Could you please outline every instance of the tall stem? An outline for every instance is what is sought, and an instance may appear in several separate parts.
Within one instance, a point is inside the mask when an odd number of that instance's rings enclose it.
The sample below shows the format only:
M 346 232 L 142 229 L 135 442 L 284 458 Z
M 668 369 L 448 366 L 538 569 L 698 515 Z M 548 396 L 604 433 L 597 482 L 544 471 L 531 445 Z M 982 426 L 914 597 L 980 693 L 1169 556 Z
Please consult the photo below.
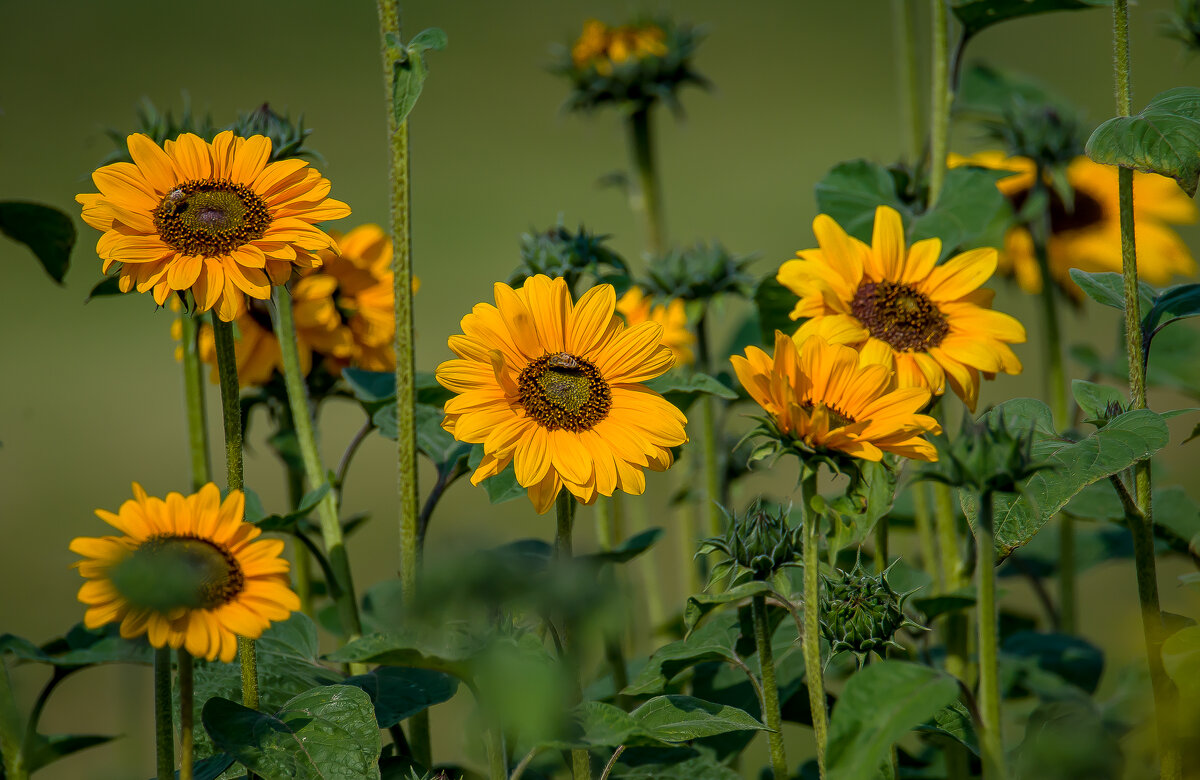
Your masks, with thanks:
M 1165 635 L 1158 595 L 1156 564 L 1153 547 L 1153 515 L 1150 464 L 1148 460 L 1134 465 L 1135 499 L 1141 516 L 1129 519 L 1134 543 L 1137 585 L 1155 705 L 1161 777 L 1165 780 L 1177 780 L 1182 777 L 1182 756 L 1176 728 L 1178 713 L 1178 694 L 1163 666 L 1161 650 Z M 1134 227 L 1133 170 L 1122 167 L 1117 170 L 1125 301 L 1125 325 L 1132 406 L 1136 409 L 1146 408 L 1145 362 Z M 1129 116 L 1131 111 L 1130 67 L 1127 0 L 1113 0 L 1116 97 L 1118 116 Z
M 1005 776 L 1000 707 L 1000 695 L 997 660 L 998 646 L 998 617 L 995 593 L 995 547 L 993 523 L 993 498 L 990 491 L 984 491 L 980 497 L 980 507 L 976 533 L 978 613 L 979 661 L 980 666 L 979 703 L 981 724 L 980 743 L 985 780 L 1002 780 Z
M 508 773 L 504 742 L 504 735 L 502 729 L 497 725 L 493 724 L 488 730 L 487 737 L 487 754 L 489 766 L 489 780 L 507 780 Z
M 234 338 L 231 323 L 223 322 L 213 310 L 212 322 L 222 403 L 222 417 L 226 448 L 226 474 L 228 491 L 242 490 L 244 486 L 243 465 L 242 422 Z M 255 644 L 253 639 L 238 636 L 238 650 L 241 667 L 242 698 L 244 706 L 257 710 L 259 700 Z
M 292 574 L 296 592 L 301 604 L 301 611 L 311 618 L 315 617 L 312 589 L 312 559 L 302 539 L 293 538 L 293 556 L 295 564 Z M 290 507 L 294 510 L 299 507 L 304 493 L 304 473 L 294 468 L 289 461 L 284 460 L 286 470 Z
M 181 307 L 179 315 L 182 332 L 183 362 L 184 383 L 192 489 L 196 491 L 211 480 L 211 472 L 207 443 L 207 430 L 203 380 L 197 340 L 198 330 L 196 321 L 190 313 Z
M 305 381 L 300 365 L 293 316 L 292 298 L 286 286 L 282 286 L 275 297 L 274 328 L 279 342 L 285 382 L 294 427 L 305 470 L 309 491 L 329 483 L 317 449 Z M 354 587 L 338 514 L 336 492 L 330 488 L 317 505 L 318 517 L 327 557 L 337 581 L 330 590 L 334 597 L 343 630 L 351 640 L 361 634 L 361 630 Z
M 653 258 L 661 255 L 665 247 L 665 232 L 662 213 L 661 194 L 655 161 L 650 106 L 642 106 L 631 113 L 628 118 L 631 148 L 635 167 L 638 177 L 638 189 L 632 196 L 633 209 L 642 216 L 647 253 Z
M 722 479 L 720 459 L 720 434 L 716 424 L 716 398 L 710 395 L 705 394 L 700 398 L 705 482 L 704 502 L 705 516 L 707 520 L 707 535 L 715 537 L 721 535 L 724 530 L 724 522 L 720 504 L 722 497 Z M 702 371 L 712 373 L 708 326 L 708 308 L 711 304 L 711 300 L 705 304 L 705 311 L 697 323 L 697 349 L 698 365 Z
M 923 566 L 932 576 L 939 592 L 945 590 L 941 569 L 937 552 L 937 547 L 932 515 L 929 503 L 929 487 L 922 483 L 913 484 L 911 488 L 914 501 L 914 519 Z
M 820 518 L 811 512 L 808 503 L 816 494 L 817 482 L 817 470 L 801 464 L 800 502 L 804 532 L 803 554 L 804 566 L 804 632 L 802 646 L 805 661 L 806 679 L 813 725 L 819 774 L 821 779 L 825 778 L 825 753 L 827 734 L 827 717 L 822 665 L 820 656 L 819 547 L 820 541 L 819 524 Z
M 572 495 L 563 487 L 556 498 L 556 525 L 555 558 L 562 563 L 568 561 L 573 557 L 573 545 L 572 536 L 576 504 Z M 563 652 L 568 656 L 574 690 L 574 698 L 576 702 L 582 700 L 582 687 L 579 677 L 578 648 L 573 638 L 568 616 L 561 628 L 564 646 Z M 573 780 L 591 780 L 590 753 L 585 749 L 573 749 L 571 753 Z
M 915 30 L 913 20 L 913 0 L 892 0 L 893 26 L 895 38 L 895 51 L 898 62 L 899 93 L 905 96 L 904 112 L 909 145 L 908 154 L 910 161 L 915 165 L 921 157 L 923 138 L 915 38 Z
M 773 652 L 767 616 L 767 610 L 764 595 L 753 596 L 752 609 L 754 633 L 762 680 L 763 702 L 763 719 L 769 730 L 767 733 L 773 773 L 776 780 L 786 780 L 789 776 L 782 732 L 782 722 L 778 689 L 774 665 Z
M 932 40 L 931 123 L 930 167 L 928 203 L 931 208 L 937 201 L 945 177 L 947 160 L 950 117 L 950 103 L 951 95 L 948 77 L 949 50 L 948 45 L 948 24 L 946 0 L 931 0 Z
M 180 763 L 179 780 L 193 780 L 194 727 L 194 703 L 193 660 L 191 654 L 183 647 L 177 649 L 178 681 L 180 693 Z
M 171 651 L 168 645 L 154 650 L 154 686 L 157 780 L 172 780 L 175 774 L 174 759 L 174 742 L 172 708 L 172 684 Z
M 662 596 L 660 570 L 657 562 L 658 548 L 653 546 L 637 559 L 641 576 L 649 626 L 648 634 L 652 638 L 661 627 L 665 619 L 665 612 Z M 649 529 L 649 523 L 647 498 L 643 497 L 635 497 L 630 509 L 631 536 Z M 613 498 L 615 511 L 619 516 L 625 506 L 625 496 L 615 494 Z M 687 560 L 689 569 L 694 569 L 693 561 Z

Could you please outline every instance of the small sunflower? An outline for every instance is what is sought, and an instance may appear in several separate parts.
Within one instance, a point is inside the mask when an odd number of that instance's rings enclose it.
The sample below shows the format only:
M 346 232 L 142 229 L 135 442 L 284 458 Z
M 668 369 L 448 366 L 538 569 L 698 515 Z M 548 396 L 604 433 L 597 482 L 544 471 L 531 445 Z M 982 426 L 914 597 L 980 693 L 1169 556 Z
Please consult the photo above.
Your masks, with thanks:
M 345 203 L 328 198 L 331 183 L 301 159 L 289 159 L 270 164 L 271 140 L 264 136 L 241 138 L 227 130 L 217 135 L 211 144 L 192 134 L 184 134 L 160 147 L 146 135 L 134 134 L 126 139 L 133 163 L 116 163 L 99 168 L 92 179 L 101 192 L 77 195 L 84 221 L 103 233 L 96 246 L 105 274 L 114 263 L 119 263 L 120 290 L 153 291 L 155 302 L 162 306 L 172 291 L 192 290 L 199 312 L 215 308 L 222 321 L 233 321 L 245 296 L 262 301 L 270 297 L 271 286 L 286 283 L 295 268 L 312 268 L 322 262 L 316 253 L 336 247 L 332 238 L 313 224 L 346 216 L 351 212 Z
M 100 509 L 95 514 L 121 532 L 122 536 L 80 537 L 71 541 L 70 549 L 85 558 L 76 564 L 86 581 L 77 597 L 87 607 L 84 624 L 93 629 L 112 622 L 120 622 L 120 635 L 129 639 L 146 633 L 151 646 L 184 648 L 194 656 L 231 662 L 237 653 L 237 635 L 257 639 L 272 621 L 286 620 L 301 604 L 288 585 L 289 562 L 280 556 L 284 548 L 283 540 L 256 540 L 262 531 L 244 520 L 244 495 L 235 490 L 222 502 L 217 487 L 210 482 L 190 497 L 170 492 L 165 500 L 148 496 L 140 485 L 133 483 L 134 498 L 125 502 L 116 514 Z
M 820 248 L 797 252 L 799 259 L 783 263 L 776 279 L 800 298 L 790 315 L 792 319 L 810 318 L 796 334 L 797 340 L 818 332 L 830 338 L 829 328 L 842 334 L 835 341 L 859 347 L 873 360 L 894 366 L 899 387 L 926 387 L 935 394 L 943 393 L 947 381 L 972 411 L 977 404 L 981 374 L 989 379 L 999 372 L 1018 374 L 1023 368 L 1008 344 L 1025 342 L 1025 328 L 1012 316 L 991 310 L 992 291 L 978 288 L 994 274 L 998 252 L 990 248 L 970 250 L 939 265 L 941 239 L 929 238 L 907 247 L 900 215 L 892 207 L 879 206 L 876 211 L 871 247 L 847 234 L 830 216 L 818 215 L 813 226 Z
M 684 414 L 642 383 L 668 371 L 675 362 L 671 350 L 661 343 L 662 325 L 649 321 L 628 328 L 614 313 L 616 300 L 612 285 L 597 285 L 573 303 L 564 279 L 535 275 L 516 290 L 501 282 L 494 285 L 496 304 L 480 303 L 461 322 L 464 335 L 450 336 L 449 347 L 459 357 L 442 363 L 435 373 L 440 384 L 458 395 L 446 402 L 443 427 L 460 441 L 484 444 L 484 457 L 471 479 L 475 485 L 513 464 L 518 483 L 526 488 L 538 514 L 549 510 L 563 486 L 582 502 L 590 505 L 598 495 L 610 496 L 618 488 L 635 496 L 645 491 L 644 468 L 662 472 L 673 463 L 671 449 L 687 441 Z
M 895 388 L 891 368 L 848 346 L 827 343 L 821 336 L 810 336 L 799 344 L 781 331 L 776 331 L 775 352 L 773 357 L 756 347 L 748 347 L 744 356 L 732 356 L 730 360 L 740 382 L 755 401 L 771 416 L 779 433 L 793 437 L 813 449 L 837 451 L 856 458 L 879 462 L 884 452 L 930 462 L 938 460 L 936 448 L 921 436 L 927 433 L 936 434 L 942 429 L 934 418 L 918 413 L 930 402 L 931 392 L 925 387 Z
M 1074 205 L 1070 210 L 1051 188 L 1050 219 L 1051 233 L 1047 249 L 1052 277 L 1058 286 L 1076 300 L 1082 295 L 1068 273 L 1072 267 L 1091 272 L 1122 272 L 1117 169 L 1102 165 L 1080 156 L 1067 165 L 1067 180 L 1073 192 Z M 1175 275 L 1191 276 L 1196 273 L 1196 263 L 1187 247 L 1171 225 L 1196 222 L 1196 204 L 1170 179 L 1154 174 L 1134 172 L 1135 231 L 1139 276 L 1154 285 L 1167 285 Z M 950 155 L 949 166 L 970 165 L 1014 172 L 997 183 L 999 190 L 1019 209 L 1033 188 L 1036 172 L 1033 160 L 1023 157 L 1006 157 L 1002 151 L 984 151 L 968 157 Z M 1028 229 L 1016 225 L 1007 232 L 998 267 L 1000 273 L 1014 277 L 1022 289 L 1033 294 L 1041 291 L 1043 279 Z
M 632 286 L 616 302 L 616 312 L 621 315 L 627 326 L 633 327 L 647 321 L 657 322 L 663 329 L 661 341 L 674 355 L 677 365 L 691 365 L 695 359 L 692 348 L 696 341 L 696 337 L 688 327 L 685 303 L 679 299 L 672 299 L 665 304 L 656 304 L 639 286 Z
M 594 67 L 599 74 L 607 76 L 612 74 L 614 66 L 633 60 L 649 57 L 661 57 L 667 53 L 666 35 L 662 27 L 656 24 L 626 25 L 612 28 L 597 19 L 590 19 L 584 22 L 582 33 L 571 49 L 571 58 L 577 68 Z

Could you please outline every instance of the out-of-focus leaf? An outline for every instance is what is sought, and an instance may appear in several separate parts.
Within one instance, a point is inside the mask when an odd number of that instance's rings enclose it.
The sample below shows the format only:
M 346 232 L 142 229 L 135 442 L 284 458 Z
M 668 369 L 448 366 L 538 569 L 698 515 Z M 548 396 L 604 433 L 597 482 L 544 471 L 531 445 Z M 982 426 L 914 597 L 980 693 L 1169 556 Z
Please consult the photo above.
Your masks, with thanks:
M 775 341 L 775 332 L 793 333 L 797 328 L 799 323 L 791 319 L 790 314 L 798 300 L 797 295 L 777 281 L 774 272 L 761 279 L 755 289 L 754 295 L 760 344 L 771 347 Z
M 816 186 L 815 192 L 818 211 L 831 217 L 849 234 L 867 242 L 871 240 L 876 207 L 886 205 L 898 210 L 906 226 L 912 217 L 910 211 L 897 195 L 895 180 L 885 167 L 862 159 L 837 164 Z M 764 343 L 773 343 L 773 337 Z
M 971 37 L 994 24 L 1031 15 L 1063 10 L 1081 10 L 1110 5 L 1112 0 L 952 0 L 951 9 L 962 25 L 964 37 Z
M 661 538 L 664 533 L 663 529 L 655 527 L 646 530 L 624 540 L 616 548 L 584 556 L 579 556 L 577 560 L 596 563 L 625 563 L 647 551 Z
M 526 496 L 526 489 L 519 484 L 516 479 L 514 465 L 510 463 L 506 468 L 496 475 L 485 480 L 481 483 L 487 492 L 491 504 L 499 504 Z M 483 455 L 483 447 L 480 443 L 473 447 L 468 460 L 468 468 L 474 471 L 482 461 Z
M 936 237 L 942 241 L 942 258 L 975 244 L 989 229 L 996 219 L 1010 207 L 996 186 L 996 182 L 1008 175 L 1008 172 L 963 166 L 947 170 L 942 190 L 936 203 L 924 213 L 914 217 L 909 233 L 912 241 Z
M 670 643 L 656 650 L 638 675 L 622 693 L 632 696 L 661 693 L 669 682 L 685 669 L 707 661 L 727 661 L 732 659 L 735 645 L 740 634 L 738 616 L 732 612 L 714 617 L 692 632 L 687 638 Z
M 1104 663 L 1103 652 L 1095 646 L 1077 637 L 1062 634 L 1025 632 L 1019 632 L 1006 639 L 1001 647 L 1001 654 L 1007 662 L 1025 662 L 1041 670 L 1052 674 L 1089 694 L 1095 691 L 1103 671 Z
M 62 284 L 69 266 L 70 254 L 76 238 L 75 226 L 69 216 L 56 209 L 34 203 L 11 201 L 2 201 L 0 205 L 0 233 L 28 247 L 34 254 L 44 269 L 56 283 Z
M 31 772 L 35 772 L 51 763 L 72 754 L 88 748 L 104 744 L 115 739 L 117 737 L 98 735 L 48 735 L 36 734 L 31 743 L 26 745 L 26 767 Z
M 1125 167 L 1149 173 L 1155 173 L 1175 179 L 1189 196 L 1195 196 L 1200 176 L 1200 87 L 1176 87 L 1156 95 L 1142 112 L 1132 116 L 1111 118 L 1095 129 L 1086 145 L 1087 156 L 1098 163 Z
M 726 400 L 737 400 L 737 394 L 712 376 L 697 372 L 685 372 L 677 370 L 643 383 L 649 388 L 661 394 L 671 403 L 685 412 L 700 395 L 714 396 Z
M 365 674 L 348 677 L 344 683 L 358 687 L 365 691 L 372 701 L 378 726 L 382 728 L 388 728 L 439 703 L 449 700 L 457 692 L 458 682 L 455 678 L 440 672 L 422 669 L 381 666 Z
M 85 304 L 95 298 L 116 296 L 125 294 L 119 289 L 119 276 L 109 276 L 104 278 L 96 284 L 95 284 L 85 300 Z
M 1182 696 L 1193 702 L 1200 702 L 1200 626 L 1190 626 L 1177 631 L 1165 640 L 1162 647 L 1162 656 L 1167 675 L 1172 679 L 1180 690 Z

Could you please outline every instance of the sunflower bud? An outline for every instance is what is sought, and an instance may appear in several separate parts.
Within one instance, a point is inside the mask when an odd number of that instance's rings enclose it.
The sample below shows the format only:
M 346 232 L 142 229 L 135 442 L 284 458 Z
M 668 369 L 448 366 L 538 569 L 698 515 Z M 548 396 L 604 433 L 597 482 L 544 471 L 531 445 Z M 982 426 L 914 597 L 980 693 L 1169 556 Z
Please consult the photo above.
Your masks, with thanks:
M 886 647 L 902 648 L 892 637 L 903 627 L 925 629 L 905 616 L 903 606 L 910 593 L 898 594 L 888 582 L 889 569 L 875 575 L 867 574 L 862 568 L 860 563 L 850 573 L 838 568 L 832 577 L 825 576 L 820 616 L 822 634 L 830 642 L 832 652 L 851 651 L 861 658 L 870 651 L 882 656 Z
M 291 158 L 299 158 L 323 162 L 321 155 L 313 150 L 304 147 L 304 142 L 313 130 L 304 128 L 304 120 L 302 114 L 294 124 L 288 115 L 280 115 L 271 109 L 268 103 L 264 103 L 252 111 L 239 114 L 238 119 L 228 128 L 234 131 L 236 135 L 247 138 L 256 135 L 264 135 L 271 139 L 271 162 Z
M 663 297 L 689 300 L 706 300 L 723 293 L 732 293 L 748 297 L 756 281 L 746 268 L 757 257 L 753 255 L 735 255 L 718 243 L 708 244 L 701 242 L 690 247 L 672 250 L 649 265 L 649 287 L 655 293 Z
M 1185 48 L 1193 52 L 1200 52 L 1200 0 L 1176 0 L 1174 12 L 1166 15 L 1162 29 L 1162 33 L 1167 36 L 1178 40 L 1184 44 Z
M 1035 460 L 1032 453 L 1033 431 L 1015 432 L 1010 430 L 1002 412 L 985 414 L 978 422 L 965 419 L 958 437 L 950 445 L 943 441 L 939 447 L 940 461 L 926 469 L 924 476 L 950 485 L 972 489 L 978 493 L 1003 492 L 1017 492 L 1021 483 L 1040 470 L 1050 467 Z
M 706 539 L 701 544 L 701 554 L 716 551 L 724 553 L 739 573 L 746 573 L 753 580 L 767 580 L 781 568 L 796 564 L 801 557 L 802 543 L 802 526 L 791 527 L 788 522 L 790 507 L 767 507 L 760 498 L 755 500 L 744 514 L 732 516 L 724 536 Z
M 527 279 L 538 274 L 564 278 L 569 288 L 574 289 L 581 275 L 588 272 L 602 282 L 615 276 L 628 277 L 628 269 L 624 259 L 606 246 L 609 236 L 590 232 L 581 224 L 575 233 L 560 224 L 545 231 L 523 234 L 521 244 L 521 264 L 509 277 L 508 284 L 512 286 L 522 285 Z

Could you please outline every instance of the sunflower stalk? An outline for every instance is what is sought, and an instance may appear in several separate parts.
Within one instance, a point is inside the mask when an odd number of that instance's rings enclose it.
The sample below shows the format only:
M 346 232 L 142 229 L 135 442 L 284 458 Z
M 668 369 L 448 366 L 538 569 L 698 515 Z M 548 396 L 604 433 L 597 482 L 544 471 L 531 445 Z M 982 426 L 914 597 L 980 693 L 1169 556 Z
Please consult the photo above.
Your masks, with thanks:
M 665 232 L 662 210 L 661 192 L 655 159 L 651 115 L 651 105 L 640 105 L 627 118 L 633 160 L 638 179 L 638 188 L 630 194 L 633 209 L 643 220 L 646 252 L 652 259 L 661 256 L 665 249 Z
M 915 167 L 922 154 L 923 137 L 921 121 L 921 102 L 918 87 L 918 68 L 916 52 L 915 30 L 913 20 L 913 0 L 892 0 L 893 29 L 895 36 L 895 49 L 898 66 L 899 92 L 905 96 L 905 118 L 907 126 L 908 153 L 911 162 Z
M 978 695 L 980 712 L 980 742 L 984 780 L 1002 780 L 1006 777 L 1001 726 L 1000 695 L 998 668 L 998 618 L 995 589 L 995 540 L 993 522 L 993 493 L 985 489 L 979 496 L 979 514 L 976 532 L 979 654 L 980 674 Z
M 243 469 L 243 432 L 235 347 L 232 324 L 221 320 L 215 310 L 211 314 L 223 413 L 222 417 L 226 448 L 227 492 L 242 490 L 244 486 Z M 242 704 L 248 708 L 257 709 L 259 700 L 255 643 L 253 639 L 238 636 L 238 652 L 241 670 Z
M 574 497 L 563 487 L 556 496 L 556 536 L 554 550 L 556 560 L 561 563 L 569 562 L 573 555 L 573 547 L 572 536 L 576 504 Z M 569 626 L 565 622 L 562 627 L 563 651 L 570 660 L 574 701 L 582 701 L 582 688 L 579 676 L 577 654 L 579 649 L 574 643 Z M 591 780 L 590 756 L 586 749 L 572 749 L 571 754 L 573 780 Z
M 291 295 L 285 284 L 276 296 L 273 311 L 274 326 L 279 342 L 285 382 L 298 444 L 304 465 L 309 489 L 315 490 L 329 484 L 316 444 L 305 381 L 300 366 Z M 362 633 L 353 582 L 339 518 L 335 491 L 329 489 L 317 505 L 318 517 L 327 556 L 336 579 L 336 589 L 332 588 L 342 628 L 349 639 L 355 639 Z
M 156 763 L 158 780 L 171 780 L 175 777 L 173 718 L 172 713 L 172 676 L 171 651 L 169 647 L 165 646 L 154 650 L 154 690 Z
M 718 536 L 723 532 L 724 520 L 721 508 L 722 492 L 719 446 L 719 433 L 716 421 L 716 400 L 712 395 L 705 394 L 700 398 L 705 483 L 704 501 L 708 536 Z M 708 333 L 708 309 L 711 304 L 711 300 L 705 303 L 705 313 L 700 318 L 697 324 L 697 350 L 698 364 L 703 371 L 712 374 Z
M 178 671 L 178 682 L 180 694 L 180 761 L 179 780 L 193 780 L 194 740 L 194 703 L 193 658 L 185 648 L 181 647 L 176 651 Z
M 197 490 L 210 481 L 211 470 L 208 451 L 206 413 L 201 366 L 198 348 L 198 326 L 194 317 L 185 307 L 181 307 L 179 315 L 182 334 L 184 384 L 192 489 Z
M 805 663 L 807 687 L 813 726 L 819 775 L 822 780 L 826 777 L 825 756 L 827 733 L 827 717 L 820 647 L 820 622 L 819 573 L 820 516 L 808 505 L 817 495 L 818 468 L 802 462 L 799 490 L 801 517 L 804 531 L 803 550 L 804 571 L 803 578 L 804 612 L 804 630 L 802 647 Z M 783 775 L 776 774 L 777 778 L 787 778 L 786 769 Z
M 949 80 L 949 64 L 947 0 L 931 0 L 932 42 L 931 58 L 932 62 L 930 142 L 930 162 L 928 204 L 931 206 L 937 202 L 946 173 L 949 138 L 951 91 Z
M 1179 780 L 1183 774 L 1181 747 L 1176 729 L 1178 714 L 1178 693 L 1163 666 L 1162 647 L 1166 634 L 1159 601 L 1155 555 L 1153 547 L 1153 517 L 1150 463 L 1147 459 L 1134 465 L 1134 486 L 1138 515 L 1127 517 L 1134 543 L 1136 579 L 1155 706 L 1160 773 L 1163 780 Z M 1125 306 L 1125 327 L 1130 383 L 1130 398 L 1133 409 L 1147 409 L 1143 336 L 1134 224 L 1133 170 L 1121 166 L 1118 170 L 1118 190 Z M 1113 0 L 1115 91 L 1118 116 L 1128 117 L 1131 113 L 1130 64 L 1128 29 L 1128 0 Z
M 757 595 L 752 598 L 752 612 L 755 642 L 759 661 L 763 698 L 763 717 L 768 729 L 768 739 L 773 775 L 776 780 L 785 780 L 789 777 L 788 768 L 782 732 L 782 721 L 779 696 L 769 629 L 765 596 Z

